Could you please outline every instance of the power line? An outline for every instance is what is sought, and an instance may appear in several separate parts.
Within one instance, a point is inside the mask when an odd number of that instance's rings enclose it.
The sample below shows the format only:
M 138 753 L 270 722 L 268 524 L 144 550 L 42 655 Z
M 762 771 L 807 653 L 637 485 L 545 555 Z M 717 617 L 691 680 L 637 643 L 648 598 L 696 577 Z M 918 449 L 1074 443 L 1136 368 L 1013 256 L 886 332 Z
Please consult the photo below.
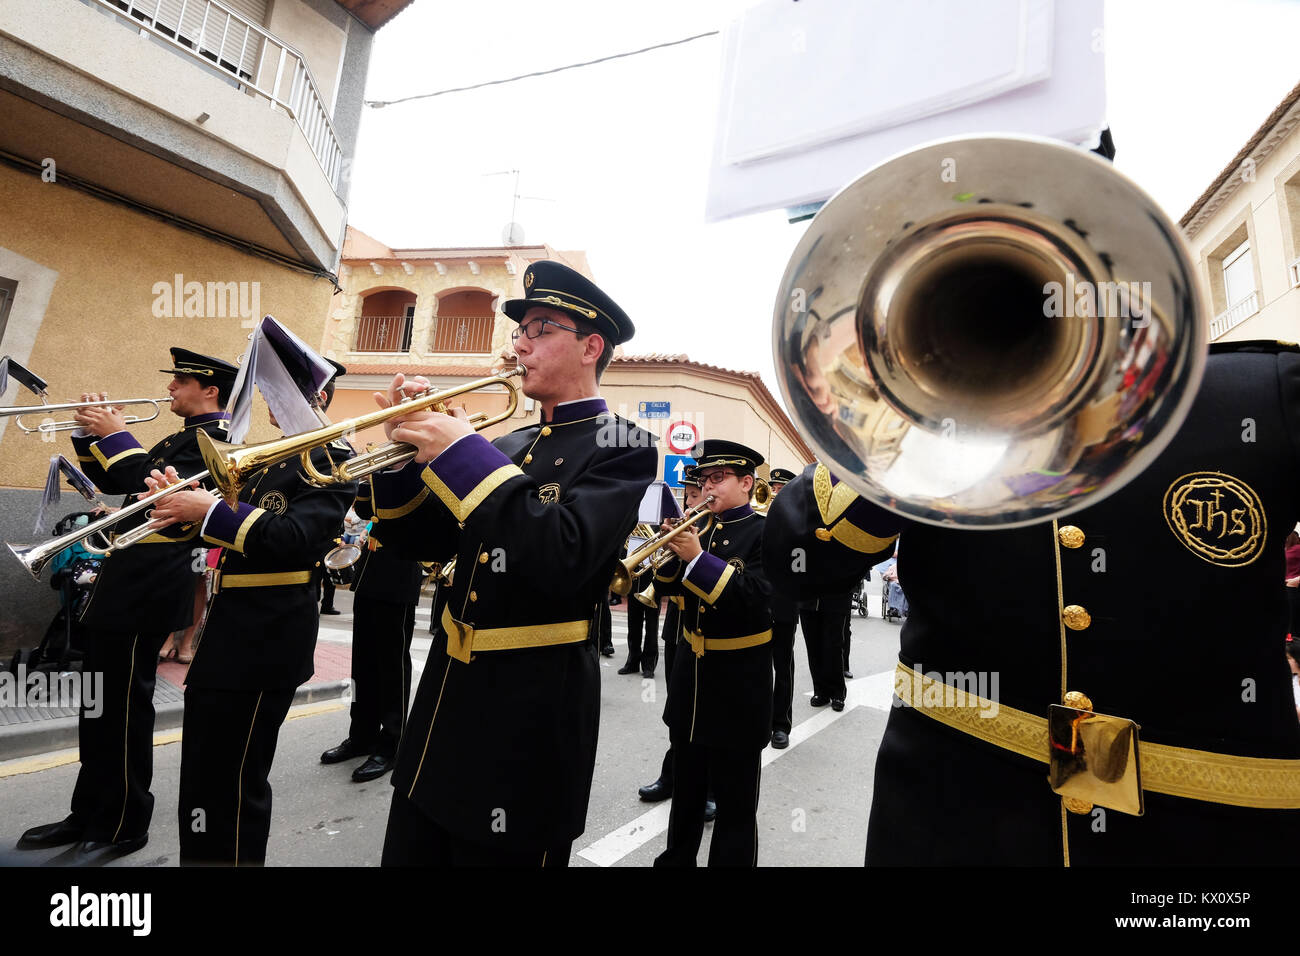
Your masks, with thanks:
M 466 86 L 445 89 L 429 93 L 412 95 L 392 100 L 366 100 L 365 105 L 375 108 L 454 93 L 510 83 L 529 78 L 538 77 L 637 55 L 694 41 L 706 37 L 718 35 L 719 31 L 715 30 L 680 39 L 582 62 L 570 64 L 554 68 Z

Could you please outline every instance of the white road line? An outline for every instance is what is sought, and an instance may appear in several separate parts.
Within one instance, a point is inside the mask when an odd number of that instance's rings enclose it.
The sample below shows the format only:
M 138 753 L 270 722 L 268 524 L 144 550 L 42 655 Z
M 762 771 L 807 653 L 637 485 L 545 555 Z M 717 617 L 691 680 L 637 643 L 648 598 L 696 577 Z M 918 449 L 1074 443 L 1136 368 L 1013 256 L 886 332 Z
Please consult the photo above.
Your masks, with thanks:
M 827 706 L 791 730 L 789 748 L 777 750 L 767 746 L 762 753 L 761 766 L 766 767 L 842 717 L 855 707 L 864 706 L 887 711 L 891 708 L 894 682 L 894 671 L 890 670 L 847 682 L 845 711 L 836 712 Z M 667 830 L 671 804 L 671 800 L 664 802 L 597 840 L 577 853 L 579 857 L 603 867 L 611 866 Z

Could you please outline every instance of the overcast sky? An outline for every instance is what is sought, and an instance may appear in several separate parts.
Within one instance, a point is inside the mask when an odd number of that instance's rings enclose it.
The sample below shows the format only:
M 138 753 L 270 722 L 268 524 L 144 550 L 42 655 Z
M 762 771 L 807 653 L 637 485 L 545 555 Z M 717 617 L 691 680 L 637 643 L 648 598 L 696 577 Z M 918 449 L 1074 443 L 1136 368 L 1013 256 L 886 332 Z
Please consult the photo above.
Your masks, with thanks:
M 631 315 L 639 330 L 627 351 L 686 353 L 695 361 L 760 372 L 776 394 L 769 340 L 774 292 L 804 224 L 790 225 L 779 212 L 705 225 L 703 208 L 717 103 L 721 37 L 712 38 L 550 76 L 364 111 L 350 198 L 350 223 L 392 247 L 498 245 L 512 214 L 514 176 L 489 174 L 518 169 L 521 198 L 513 214 L 529 242 L 587 251 L 595 278 Z M 1108 0 L 1105 6 L 1108 116 L 1118 146 L 1117 166 L 1144 187 L 1177 220 L 1300 77 L 1300 3 L 1277 0 Z M 386 100 L 561 66 L 724 28 L 751 0 L 660 0 L 653 4 L 582 0 L 478 0 L 470 5 L 418 0 L 376 35 L 366 98 Z

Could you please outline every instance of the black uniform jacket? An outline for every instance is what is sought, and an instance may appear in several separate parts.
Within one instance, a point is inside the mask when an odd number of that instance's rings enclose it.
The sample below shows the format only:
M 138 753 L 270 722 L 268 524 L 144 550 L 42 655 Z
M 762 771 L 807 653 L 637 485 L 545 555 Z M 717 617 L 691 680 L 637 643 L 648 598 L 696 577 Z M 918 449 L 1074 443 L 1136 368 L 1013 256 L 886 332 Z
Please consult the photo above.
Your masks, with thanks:
M 322 557 L 330 549 L 356 493 L 355 481 L 317 489 L 306 481 L 297 458 L 261 469 L 248 480 L 233 511 L 222 501 L 211 510 L 202 530 L 203 542 L 222 549 L 215 589 L 203 633 L 185 682 L 191 687 L 226 690 L 282 690 L 295 688 L 312 677 L 318 624 L 319 583 Z M 353 451 L 344 441 L 331 443 L 327 454 L 336 462 L 352 457 Z M 325 448 L 312 450 L 312 465 L 325 472 L 330 465 Z
M 656 591 L 683 597 L 681 646 L 672 670 L 664 718 L 673 740 L 738 750 L 763 749 L 771 735 L 773 677 L 771 637 L 770 586 L 763 567 L 762 546 L 765 519 L 746 504 L 718 514 L 699 538 L 703 552 L 686 573 L 687 564 L 673 559 L 656 575 Z
M 907 521 L 866 503 L 815 465 L 784 489 L 769 513 L 765 558 L 781 584 L 807 596 L 852 586 L 864 568 L 882 559 L 900 530 L 898 572 L 912 611 L 902 631 L 900 662 L 927 675 L 983 674 L 1001 704 L 1043 718 L 1068 690 L 1087 695 L 1095 712 L 1134 719 L 1142 741 L 1226 755 L 1295 761 L 1273 765 L 1267 781 L 1257 772 L 1204 780 L 1228 780 L 1246 806 L 1147 791 L 1145 815 L 1068 813 L 1063 841 L 1061 802 L 1046 783 L 1046 764 L 989 744 L 907 708 L 894 707 L 879 754 L 867 862 L 898 863 L 1063 863 L 1067 843 L 1070 863 L 1288 862 L 1300 854 L 1300 809 L 1300 783 L 1300 736 L 1285 658 L 1284 539 L 1300 515 L 1300 350 L 1270 342 L 1212 346 L 1205 378 L 1180 433 L 1146 471 L 1107 499 L 1057 521 L 1009 531 L 955 531 Z
M 204 569 L 196 549 L 203 549 L 197 524 L 189 527 L 169 526 L 123 550 L 111 553 L 104 559 L 91 598 L 81 615 L 82 624 L 102 629 L 148 633 L 165 633 L 186 627 L 192 622 L 196 574 Z M 225 440 L 228 416 L 224 411 L 188 417 L 182 429 L 170 435 L 146 451 L 127 430 L 103 438 L 72 436 L 81 470 L 105 493 L 127 495 L 122 506 L 134 504 L 136 494 L 147 492 L 145 477 L 153 470 L 173 466 L 182 478 L 202 472 L 205 468 L 197 443 L 197 431 L 203 430 L 216 439 Z M 113 534 L 123 533 L 147 521 L 144 509 L 113 526 Z
M 606 600 L 616 558 L 636 520 L 639 502 L 658 469 L 654 436 L 609 413 L 601 398 L 558 405 L 552 421 L 520 429 L 490 443 L 479 434 L 462 438 L 425 467 L 410 463 L 404 469 L 374 476 L 374 508 L 382 522 L 384 546 L 418 559 L 445 561 L 454 550 L 457 563 L 441 617 L 445 633 L 436 635 L 399 752 L 392 783 L 435 821 L 464 838 L 516 850 L 539 850 L 575 839 L 583 831 L 595 759 L 601 685 L 594 632 L 601 602 Z
M 384 546 L 385 529 L 382 522 L 374 520 L 355 569 L 355 574 L 350 589 L 353 594 L 397 604 L 418 604 L 425 575 L 420 563 L 413 559 L 400 556 L 395 550 Z M 368 477 L 360 481 L 357 499 L 353 505 L 353 509 L 361 519 L 374 519 L 372 480 Z

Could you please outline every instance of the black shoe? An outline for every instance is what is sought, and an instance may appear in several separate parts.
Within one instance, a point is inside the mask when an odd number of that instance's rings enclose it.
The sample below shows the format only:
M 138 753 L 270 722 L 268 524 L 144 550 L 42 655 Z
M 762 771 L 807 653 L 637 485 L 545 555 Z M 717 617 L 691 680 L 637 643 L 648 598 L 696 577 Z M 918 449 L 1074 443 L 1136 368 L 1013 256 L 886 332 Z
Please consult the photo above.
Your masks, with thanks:
M 845 679 L 853 679 L 853 675 L 851 671 L 844 669 L 844 675 Z
M 811 697 L 810 702 L 811 706 L 816 707 L 822 707 L 831 702 L 829 697 L 815 695 Z
M 376 754 L 370 756 L 367 760 L 353 771 L 351 779 L 355 782 L 367 782 L 378 778 L 389 772 L 393 768 L 394 758 Z
M 658 779 L 651 784 L 640 787 L 638 793 L 641 800 L 647 802 L 658 802 L 672 797 L 672 787 L 664 783 L 662 779 Z
M 21 850 L 46 848 L 81 842 L 84 836 L 84 827 L 71 821 L 70 817 L 58 822 L 34 827 L 25 831 L 16 844 L 16 848 Z
M 602 656 L 609 657 L 613 657 L 615 653 L 613 646 L 607 647 L 602 647 L 600 652 Z
M 335 608 L 331 607 L 329 608 L 321 608 L 320 614 L 324 615 L 339 615 L 343 613 Z
M 845 709 L 845 701 L 840 699 L 833 699 L 831 702 L 832 711 L 841 712 Z
M 116 841 L 85 841 L 78 845 L 70 861 L 71 865 L 85 867 L 102 866 L 114 859 L 142 849 L 148 842 L 148 832 L 138 837 Z
M 771 744 L 774 749 L 786 749 L 789 745 L 789 737 L 787 732 L 777 730 L 772 732 L 771 737 Z
M 707 823 L 713 822 L 716 816 L 716 804 L 714 800 L 707 800 L 705 805 L 704 816 L 704 822 Z
M 642 673 L 643 678 L 650 679 L 654 679 L 654 669 L 647 670 L 643 669 L 641 673 Z
M 371 748 L 360 746 L 349 737 L 338 745 L 322 753 L 320 758 L 321 764 L 333 764 L 357 757 L 369 755 Z
M 618 669 L 617 673 L 623 675 L 636 673 L 640 668 L 639 663 L 629 662 L 622 667 Z

